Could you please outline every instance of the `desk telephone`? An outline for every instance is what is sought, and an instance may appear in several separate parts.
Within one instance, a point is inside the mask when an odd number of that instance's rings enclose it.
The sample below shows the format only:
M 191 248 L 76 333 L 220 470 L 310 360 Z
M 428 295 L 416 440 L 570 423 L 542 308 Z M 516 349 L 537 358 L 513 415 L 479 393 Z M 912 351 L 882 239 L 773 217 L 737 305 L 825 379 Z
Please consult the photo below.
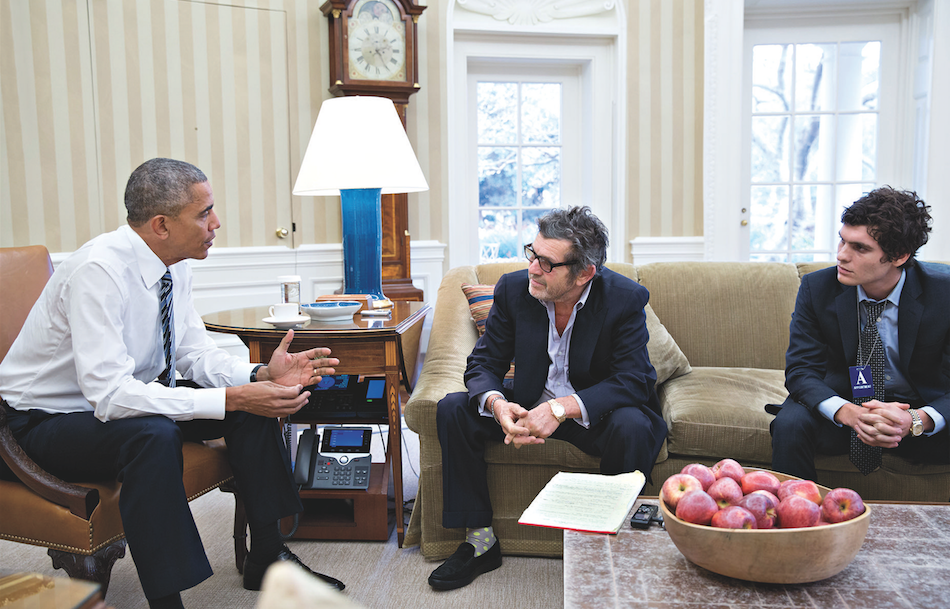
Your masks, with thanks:
M 319 435 L 312 429 L 305 429 L 299 441 L 296 457 L 294 473 L 295 482 L 304 489 L 367 489 L 369 485 L 371 462 L 370 445 L 373 431 L 369 428 L 339 427 L 324 427 L 321 445 Z

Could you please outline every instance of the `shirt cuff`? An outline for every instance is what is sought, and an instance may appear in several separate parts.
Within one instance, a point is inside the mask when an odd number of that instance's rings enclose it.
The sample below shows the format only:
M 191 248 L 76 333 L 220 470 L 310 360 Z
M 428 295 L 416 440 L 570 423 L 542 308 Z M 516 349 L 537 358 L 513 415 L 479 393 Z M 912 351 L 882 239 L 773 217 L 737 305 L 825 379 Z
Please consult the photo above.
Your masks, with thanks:
M 574 393 L 571 397 L 575 399 L 581 411 L 581 415 L 582 415 L 580 419 L 575 418 L 573 420 L 586 429 L 589 429 L 590 423 L 588 412 L 585 405 L 583 401 L 578 394 Z
M 478 413 L 482 416 L 494 418 L 493 413 L 487 409 L 486 404 L 488 398 L 493 395 L 499 395 L 503 397 L 503 393 L 497 391 L 491 390 L 485 392 L 478 396 L 479 404 Z
M 201 419 L 224 420 L 226 412 L 225 406 L 226 396 L 226 388 L 209 388 L 195 389 L 193 419 Z
M 844 426 L 837 422 L 834 417 L 837 411 L 845 404 L 849 401 L 839 396 L 832 396 L 818 404 L 818 409 L 821 414 L 839 427 Z
M 251 372 L 260 364 L 256 363 L 242 363 L 236 364 L 233 370 L 233 376 L 232 381 L 234 386 L 246 384 L 250 382 L 250 378 Z
M 936 425 L 933 431 L 928 433 L 924 433 L 925 436 L 931 436 L 942 431 L 946 424 L 945 418 L 931 406 L 925 406 L 920 409 L 927 412 Z

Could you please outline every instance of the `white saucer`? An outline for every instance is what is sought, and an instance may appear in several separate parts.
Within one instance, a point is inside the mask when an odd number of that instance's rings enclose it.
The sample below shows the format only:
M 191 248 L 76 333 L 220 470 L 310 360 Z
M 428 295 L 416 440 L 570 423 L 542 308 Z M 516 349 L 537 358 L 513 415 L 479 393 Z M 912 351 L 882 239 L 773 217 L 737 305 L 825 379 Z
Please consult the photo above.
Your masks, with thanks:
M 284 320 L 278 320 L 273 317 L 266 317 L 261 320 L 272 325 L 280 329 L 290 329 L 302 324 L 311 318 L 307 315 L 298 315 L 298 316 Z

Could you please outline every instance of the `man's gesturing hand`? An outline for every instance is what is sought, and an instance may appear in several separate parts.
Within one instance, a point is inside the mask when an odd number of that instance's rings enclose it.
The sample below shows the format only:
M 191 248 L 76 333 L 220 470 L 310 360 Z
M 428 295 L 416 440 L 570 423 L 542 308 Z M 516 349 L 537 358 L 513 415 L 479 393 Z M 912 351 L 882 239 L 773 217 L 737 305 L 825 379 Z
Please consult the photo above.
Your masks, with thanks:
M 520 424 L 521 419 L 528 415 L 528 411 L 516 403 L 509 402 L 500 398 L 494 400 L 492 407 L 495 419 L 499 423 L 506 435 L 504 442 L 508 444 L 514 443 L 517 448 L 524 444 L 544 444 L 544 439 L 532 437 L 527 428 Z
M 302 406 L 306 404 L 310 395 L 309 391 L 301 393 L 302 385 L 285 386 L 269 381 L 265 381 L 226 388 L 226 411 L 244 411 L 257 415 L 269 418 L 279 418 L 286 417 L 297 412 Z
M 286 334 L 272 356 L 267 366 L 258 371 L 257 379 L 262 380 L 270 380 L 277 384 L 286 386 L 301 385 L 306 386 L 318 383 L 324 375 L 331 375 L 335 373 L 334 366 L 339 364 L 339 359 L 327 357 L 331 352 L 329 348 L 314 348 L 298 353 L 288 353 L 288 349 L 295 334 L 291 328 Z

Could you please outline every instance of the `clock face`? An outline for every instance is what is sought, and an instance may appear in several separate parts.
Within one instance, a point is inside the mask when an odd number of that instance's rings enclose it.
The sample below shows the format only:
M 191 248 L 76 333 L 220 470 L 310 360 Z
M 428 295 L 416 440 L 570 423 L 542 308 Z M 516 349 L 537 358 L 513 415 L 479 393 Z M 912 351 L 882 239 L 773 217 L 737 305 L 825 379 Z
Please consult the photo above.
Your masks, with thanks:
M 348 20 L 348 50 L 349 78 L 355 80 L 373 80 L 406 81 L 406 48 L 405 25 L 397 8 L 388 0 L 362 0 L 354 6 L 353 16 Z

